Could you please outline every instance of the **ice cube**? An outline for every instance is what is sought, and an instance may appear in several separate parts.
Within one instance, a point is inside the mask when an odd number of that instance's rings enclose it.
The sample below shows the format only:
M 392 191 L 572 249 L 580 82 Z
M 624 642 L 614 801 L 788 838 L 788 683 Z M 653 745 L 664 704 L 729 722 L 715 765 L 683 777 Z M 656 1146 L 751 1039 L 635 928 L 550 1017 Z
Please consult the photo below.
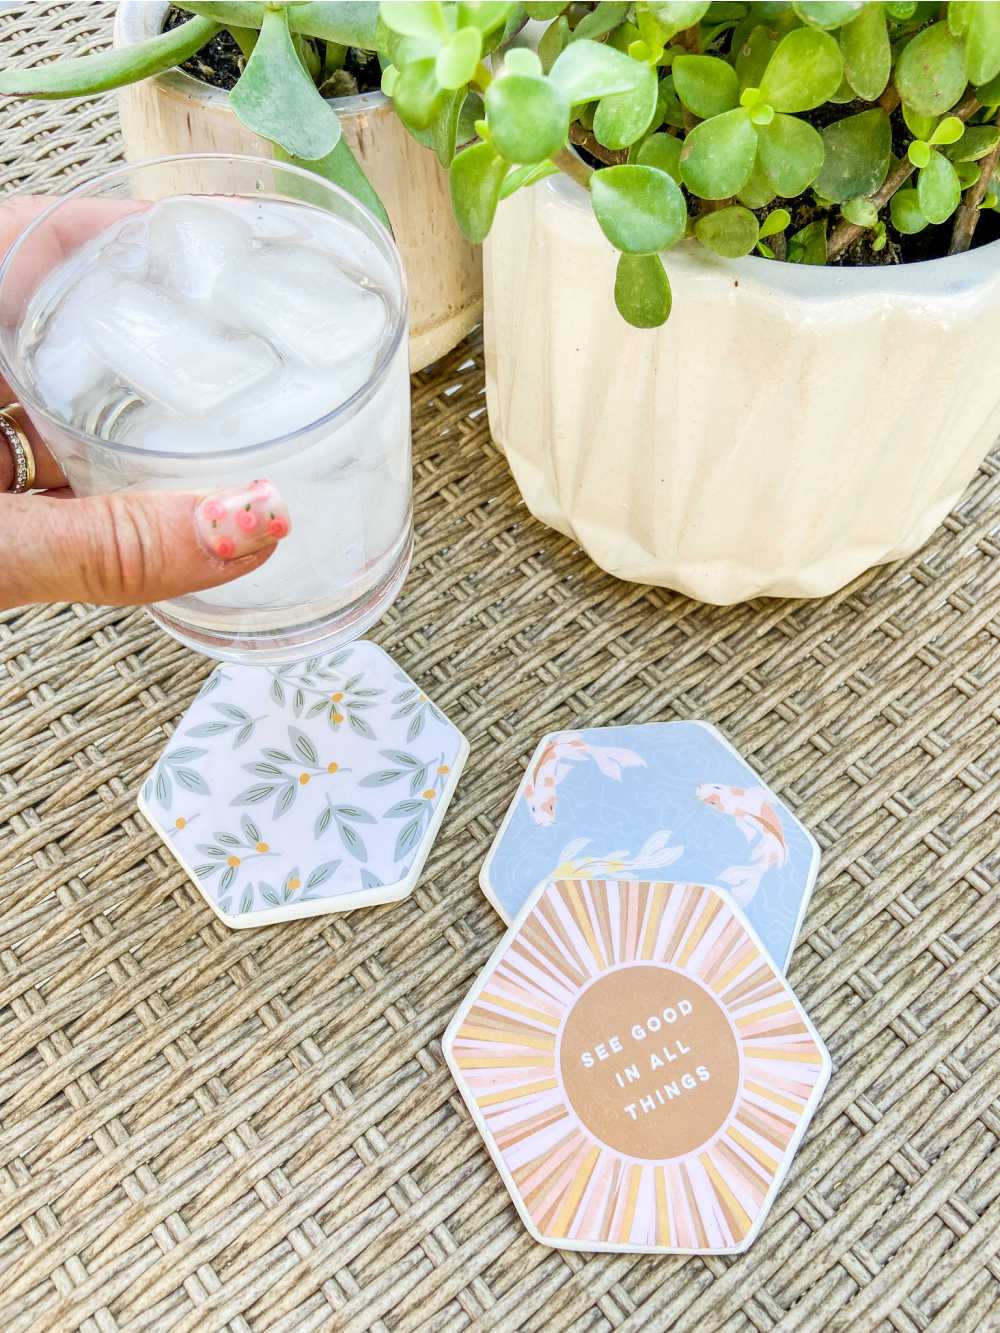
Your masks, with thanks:
M 230 329 L 159 287 L 126 279 L 110 284 L 105 297 L 90 314 L 90 323 L 94 345 L 110 370 L 148 400 L 153 400 L 171 410 L 194 418 L 212 412 L 229 399 L 263 381 L 279 367 L 280 359 L 272 347 L 254 334 Z
M 387 320 L 385 305 L 379 292 L 363 285 L 318 248 L 289 244 L 273 243 L 255 250 L 248 265 L 228 267 L 221 273 L 213 294 L 219 317 L 265 336 L 288 356 L 315 368 L 337 367 L 346 397 L 366 382 L 374 368 Z
M 70 286 L 39 332 L 33 335 L 38 340 L 27 358 L 39 397 L 54 414 L 69 422 L 80 410 L 82 402 L 100 391 L 107 378 L 105 366 L 90 341 L 90 312 L 103 295 L 104 283 L 97 273 L 86 273 Z
M 228 268 L 238 274 L 242 272 L 250 252 L 251 233 L 245 223 L 225 204 L 183 196 L 159 202 L 148 214 L 149 241 L 153 259 L 153 272 L 158 279 L 187 297 L 198 299 L 208 298 L 221 272 Z

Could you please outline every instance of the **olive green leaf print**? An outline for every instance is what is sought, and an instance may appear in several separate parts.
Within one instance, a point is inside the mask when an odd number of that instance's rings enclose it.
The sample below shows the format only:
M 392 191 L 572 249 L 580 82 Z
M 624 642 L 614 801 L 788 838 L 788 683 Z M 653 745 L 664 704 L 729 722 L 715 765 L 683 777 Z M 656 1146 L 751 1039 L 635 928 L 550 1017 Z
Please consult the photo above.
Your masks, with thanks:
M 335 826 L 346 850 L 359 862 L 368 860 L 368 850 L 362 837 L 354 825 L 359 823 L 375 825 L 378 821 L 372 814 L 354 805 L 343 804 L 335 805 L 327 796 L 325 805 L 317 817 L 314 826 L 314 836 L 317 841 L 323 837 L 331 826 Z
M 211 795 L 210 788 L 202 775 L 191 765 L 207 753 L 206 749 L 189 746 L 182 746 L 168 750 L 162 755 L 146 788 L 146 800 L 153 798 L 165 811 L 172 808 L 175 787 L 187 792 L 205 796 Z
M 428 785 L 421 790 L 419 796 L 400 800 L 385 811 L 385 818 L 406 820 L 395 841 L 393 856 L 395 861 L 400 862 L 417 846 L 432 819 L 437 800 L 445 785 L 450 766 L 443 764 L 443 753 L 434 766 L 431 777 L 426 776 L 429 765 L 424 765 L 419 771 L 424 775 L 423 779 Z
M 220 895 L 226 892 L 234 882 L 245 864 L 262 858 L 275 856 L 268 843 L 263 840 L 260 828 L 246 814 L 240 819 L 239 835 L 229 830 L 215 831 L 211 836 L 213 841 L 195 844 L 195 849 L 205 859 L 193 868 L 199 878 L 207 880 L 222 871 L 217 891 Z
M 252 717 L 243 709 L 231 703 L 214 703 L 210 706 L 221 715 L 219 719 L 198 724 L 184 734 L 190 737 L 197 738 L 206 738 L 218 736 L 228 732 L 233 732 L 233 749 L 239 748 L 252 737 L 256 724 L 261 721 L 261 717 Z
M 320 756 L 319 750 L 310 736 L 300 729 L 290 725 L 287 728 L 288 750 L 264 746 L 258 760 L 242 766 L 245 771 L 260 780 L 233 798 L 231 805 L 251 805 L 263 802 L 274 796 L 273 818 L 278 818 L 292 808 L 299 794 L 313 779 L 351 772 L 350 768 L 341 767 L 337 761 Z
M 371 685 L 369 673 L 345 669 L 352 656 L 353 649 L 348 649 L 329 657 L 323 665 L 319 659 L 312 659 L 299 668 L 294 665 L 276 668 L 272 673 L 271 696 L 277 703 L 290 705 L 295 716 L 309 719 L 324 715 L 329 726 L 335 732 L 345 724 L 357 735 L 370 740 L 376 740 L 376 733 L 364 713 L 376 706 L 375 701 L 386 692 Z
M 195 698 L 200 700 L 217 689 L 220 684 L 230 682 L 230 677 L 221 667 L 217 667 L 209 676 L 204 683 Z
M 415 793 L 426 788 L 429 773 L 445 776 L 451 771 L 449 765 L 444 764 L 445 754 L 440 754 L 434 759 L 423 761 L 409 752 L 398 750 L 382 750 L 378 753 L 390 763 L 393 767 L 378 770 L 360 780 L 358 785 L 362 787 L 384 787 L 402 779 L 408 779 L 410 792 Z
M 404 681 L 407 687 L 393 695 L 391 703 L 398 706 L 391 716 L 391 720 L 397 720 L 405 717 L 409 718 L 406 736 L 407 742 L 411 742 L 417 738 L 424 729 L 429 715 L 446 724 L 447 720 L 437 707 L 401 673 L 394 673 L 397 680 Z

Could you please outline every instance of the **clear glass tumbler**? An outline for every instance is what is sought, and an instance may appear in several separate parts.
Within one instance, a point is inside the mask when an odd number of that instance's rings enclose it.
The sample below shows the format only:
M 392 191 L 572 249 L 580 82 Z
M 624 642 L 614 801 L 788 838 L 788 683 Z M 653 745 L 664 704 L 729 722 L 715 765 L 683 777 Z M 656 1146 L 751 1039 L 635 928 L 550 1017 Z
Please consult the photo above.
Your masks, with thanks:
M 213 657 L 266 664 L 299 660 L 360 635 L 382 615 L 405 579 L 413 549 L 406 281 L 390 234 L 356 198 L 300 168 L 262 159 L 200 153 L 118 168 L 63 197 L 27 227 L 0 268 L 0 366 L 79 496 L 122 490 L 209 490 L 266 478 L 277 486 L 291 515 L 291 532 L 260 569 L 218 588 L 150 606 L 155 621 L 180 641 Z M 385 325 L 358 387 L 333 372 L 296 399 L 294 383 L 287 389 L 296 427 L 283 434 L 285 385 L 232 437 L 221 441 L 206 414 L 204 443 L 180 449 L 160 448 L 162 433 L 125 432 L 125 443 L 106 422 L 122 419 L 120 408 L 81 425 L 35 381 L 25 351 L 55 256 L 65 259 L 117 220 L 167 199 L 222 201 L 241 218 L 262 201 L 280 201 L 305 239 L 303 247 L 350 265 L 385 304 Z M 306 266 L 304 279 L 271 293 L 286 322 L 300 303 L 319 300 Z M 90 347 L 70 337 L 66 354 L 84 376 Z M 256 279 L 253 253 L 244 260 L 247 284 Z M 177 334 L 178 362 L 187 351 L 182 331 Z M 201 243 L 194 226 L 194 254 Z M 353 385 L 345 398 L 342 383 Z

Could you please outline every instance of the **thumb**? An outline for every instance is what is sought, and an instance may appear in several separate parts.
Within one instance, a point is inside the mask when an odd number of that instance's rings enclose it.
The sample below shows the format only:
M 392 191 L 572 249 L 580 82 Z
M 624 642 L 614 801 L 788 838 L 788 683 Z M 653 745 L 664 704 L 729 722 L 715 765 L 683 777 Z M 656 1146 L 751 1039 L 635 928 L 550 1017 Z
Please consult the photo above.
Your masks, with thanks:
M 0 608 L 45 601 L 81 601 L 114 605 L 144 604 L 231 582 L 263 564 L 290 529 L 287 509 L 275 487 L 263 479 L 246 486 L 209 493 L 159 492 L 122 492 L 83 499 L 68 499 L 40 496 L 0 496 Z

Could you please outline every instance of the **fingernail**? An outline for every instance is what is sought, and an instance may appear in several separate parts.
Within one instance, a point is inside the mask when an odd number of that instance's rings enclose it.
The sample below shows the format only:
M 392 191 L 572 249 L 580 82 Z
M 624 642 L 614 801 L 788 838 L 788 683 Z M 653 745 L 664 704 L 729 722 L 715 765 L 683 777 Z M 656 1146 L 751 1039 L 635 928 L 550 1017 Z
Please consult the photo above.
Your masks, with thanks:
M 248 486 L 227 488 L 208 495 L 197 505 L 194 514 L 195 527 L 201 541 L 216 556 L 224 560 L 238 559 L 276 542 L 289 535 L 290 523 L 287 507 L 273 483 L 263 479 L 254 481 Z

